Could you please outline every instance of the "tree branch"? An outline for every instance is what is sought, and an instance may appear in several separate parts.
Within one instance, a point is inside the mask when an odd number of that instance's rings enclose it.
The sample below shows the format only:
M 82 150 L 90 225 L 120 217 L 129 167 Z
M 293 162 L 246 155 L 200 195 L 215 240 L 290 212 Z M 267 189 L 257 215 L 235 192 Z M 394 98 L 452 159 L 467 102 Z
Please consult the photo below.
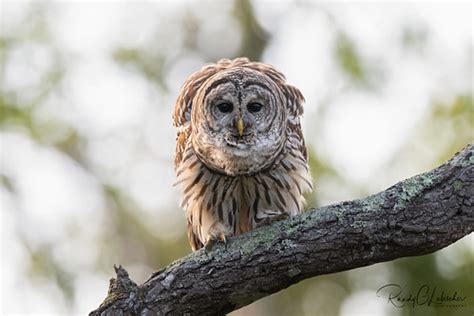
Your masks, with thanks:
M 230 238 L 226 245 L 218 244 L 208 254 L 202 249 L 175 262 L 155 273 L 143 285 L 137 285 L 129 279 L 128 274 L 122 267 L 116 268 L 117 279 L 111 279 L 109 294 L 101 306 L 89 315 L 147 315 L 184 314 L 191 315 L 224 314 L 281 290 L 304 279 L 319 275 L 342 271 L 408 256 L 424 255 L 440 249 L 471 233 L 474 229 L 474 147 L 472 143 L 453 157 L 450 161 L 431 171 L 405 180 L 377 194 L 361 199 L 318 208 L 234 238 Z

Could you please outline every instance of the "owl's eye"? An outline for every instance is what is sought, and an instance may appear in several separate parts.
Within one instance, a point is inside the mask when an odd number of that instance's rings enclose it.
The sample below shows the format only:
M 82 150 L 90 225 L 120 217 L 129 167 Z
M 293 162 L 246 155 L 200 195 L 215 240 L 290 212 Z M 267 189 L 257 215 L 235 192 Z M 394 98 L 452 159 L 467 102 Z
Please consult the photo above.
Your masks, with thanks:
M 229 113 L 233 111 L 233 105 L 231 103 L 227 102 L 222 102 L 224 103 L 219 103 L 217 106 L 218 110 L 223 113 Z
M 251 113 L 255 113 L 259 112 L 262 108 L 263 107 L 262 104 L 254 102 L 253 103 L 249 103 L 247 106 L 247 108 Z

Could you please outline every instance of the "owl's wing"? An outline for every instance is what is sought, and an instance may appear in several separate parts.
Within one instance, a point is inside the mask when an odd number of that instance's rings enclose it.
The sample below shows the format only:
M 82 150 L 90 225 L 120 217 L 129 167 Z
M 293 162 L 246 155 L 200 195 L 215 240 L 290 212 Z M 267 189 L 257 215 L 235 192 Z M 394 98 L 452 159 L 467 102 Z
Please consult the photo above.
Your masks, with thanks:
M 214 64 L 210 64 L 205 66 L 193 74 L 184 82 L 175 105 L 173 116 L 173 123 L 177 130 L 177 138 L 175 160 L 174 162 L 175 168 L 180 164 L 183 158 L 183 153 L 192 130 L 191 123 L 191 113 L 193 100 L 201 86 L 210 78 L 218 72 L 224 69 L 235 67 L 243 66 L 249 63 L 248 58 L 238 58 L 233 60 L 223 59 Z
M 200 86 L 210 77 L 217 72 L 216 65 L 208 65 L 193 74 L 184 82 L 175 105 L 173 116 L 173 125 L 177 128 L 176 149 L 174 165 L 176 169 L 181 163 L 186 146 L 192 130 L 191 123 L 191 118 L 192 102 L 198 91 Z
M 296 143 L 295 145 L 302 154 L 306 162 L 308 158 L 307 151 L 301 127 L 300 118 L 303 114 L 303 108 L 304 98 L 301 92 L 296 87 L 286 84 L 283 89 L 283 92 L 287 100 L 288 120 L 288 131 L 294 135 L 296 139 Z
M 300 118 L 303 114 L 303 104 L 305 100 L 300 90 L 293 86 L 286 83 L 286 79 L 283 74 L 270 65 L 261 63 L 248 63 L 246 66 L 264 73 L 272 79 L 280 88 L 284 96 L 288 115 L 288 132 L 293 136 L 296 148 L 294 148 L 301 152 L 305 160 L 307 160 L 307 151 L 303 136 L 300 122 Z

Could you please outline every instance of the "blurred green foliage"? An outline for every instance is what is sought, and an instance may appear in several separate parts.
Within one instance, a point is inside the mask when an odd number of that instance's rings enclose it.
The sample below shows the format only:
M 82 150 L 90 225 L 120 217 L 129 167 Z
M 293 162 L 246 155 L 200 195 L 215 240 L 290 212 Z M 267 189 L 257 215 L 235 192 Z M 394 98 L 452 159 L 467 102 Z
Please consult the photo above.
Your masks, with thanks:
M 66 267 L 63 266 L 54 259 L 53 251 L 54 245 L 50 244 L 46 244 L 38 248 L 34 248 L 25 240 L 22 241 L 29 254 L 29 262 L 28 262 L 26 274 L 33 284 L 45 278 L 49 279 L 58 284 L 68 304 L 72 304 L 73 303 L 75 291 L 74 286 L 74 280 L 75 276 L 68 272 Z
M 428 31 L 424 28 L 420 26 L 417 27 L 409 25 L 404 28 L 401 40 L 401 44 L 406 48 L 422 53 L 426 45 L 428 38 Z
M 474 282 L 474 277 L 472 269 L 472 265 L 474 258 L 473 253 L 466 249 L 463 253 L 462 265 L 456 269 L 455 274 L 448 278 L 439 272 L 436 261 L 436 255 L 432 254 L 415 258 L 404 258 L 393 261 L 397 271 L 403 271 L 397 279 L 397 283 L 402 285 L 408 292 L 417 293 L 421 285 L 428 285 L 430 289 L 435 290 L 436 297 L 440 295 L 444 291 L 445 295 L 452 295 L 455 291 L 460 296 L 466 296 L 468 306 L 461 308 L 438 307 L 432 306 L 431 308 L 424 306 L 420 308 L 405 308 L 400 310 L 401 314 L 406 316 L 417 315 L 429 316 L 427 315 L 466 316 L 471 315 L 474 310 L 470 300 L 474 295 L 474 289 L 472 285 Z
M 239 52 L 234 57 L 245 56 L 252 60 L 260 60 L 263 52 L 269 40 L 270 35 L 260 24 L 255 15 L 251 2 L 248 0 L 235 0 L 234 5 L 233 16 L 238 22 L 243 39 Z
M 166 84 L 166 71 L 165 67 L 167 62 L 166 57 L 159 52 L 155 53 L 149 52 L 144 52 L 143 50 L 135 48 L 124 48 L 122 47 L 115 50 L 113 54 L 114 60 L 145 76 L 149 81 L 158 84 L 156 85 L 165 91 L 168 91 Z
M 346 34 L 341 33 L 337 35 L 335 50 L 334 54 L 341 69 L 350 79 L 359 84 L 364 85 L 368 83 L 367 72 L 364 68 L 361 58 L 357 51 L 353 42 Z
M 474 106 L 472 94 L 468 95 L 460 95 L 450 103 L 446 104 L 441 102 L 435 102 L 427 119 L 423 127 L 425 135 L 437 135 L 429 132 L 441 127 L 447 130 L 453 131 L 455 136 L 440 144 L 438 137 L 433 137 L 432 141 L 433 147 L 438 149 L 437 160 L 433 163 L 439 164 L 449 159 L 452 153 L 458 151 L 467 144 L 473 141 L 474 137 Z

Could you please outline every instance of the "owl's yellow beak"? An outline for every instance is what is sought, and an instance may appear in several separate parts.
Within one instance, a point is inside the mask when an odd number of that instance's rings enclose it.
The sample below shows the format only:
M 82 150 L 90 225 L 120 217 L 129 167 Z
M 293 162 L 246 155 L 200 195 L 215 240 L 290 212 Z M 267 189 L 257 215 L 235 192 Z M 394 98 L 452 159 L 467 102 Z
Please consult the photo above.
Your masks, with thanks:
M 239 117 L 236 124 L 237 125 L 237 129 L 240 137 L 242 137 L 244 130 L 244 123 L 241 117 Z

